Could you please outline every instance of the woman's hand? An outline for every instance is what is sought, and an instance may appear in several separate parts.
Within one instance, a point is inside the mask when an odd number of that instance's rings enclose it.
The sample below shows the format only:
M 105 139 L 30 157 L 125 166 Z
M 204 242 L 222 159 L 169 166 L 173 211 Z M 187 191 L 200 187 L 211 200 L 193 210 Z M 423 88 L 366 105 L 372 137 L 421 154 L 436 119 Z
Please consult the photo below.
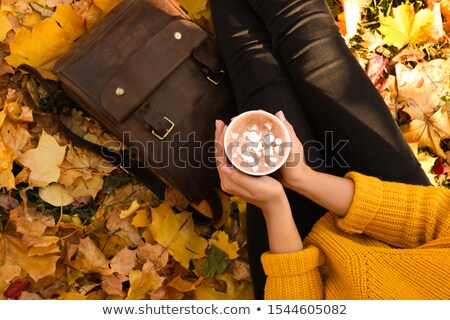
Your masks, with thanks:
M 283 112 L 281 110 L 275 114 L 285 125 L 288 130 L 291 140 L 292 144 L 289 156 L 285 164 L 279 169 L 277 173 L 279 181 L 286 187 L 291 189 L 295 186 L 301 184 L 307 177 L 312 170 L 305 162 L 304 154 L 304 150 L 302 144 L 296 134 L 293 127 L 286 119 Z
M 216 163 L 221 181 L 221 186 L 224 191 L 235 195 L 247 202 L 251 203 L 259 207 L 263 212 L 266 223 L 269 241 L 269 246 L 271 253 L 280 253 L 293 252 L 303 249 L 303 244 L 293 219 L 289 203 L 281 183 L 275 179 L 268 176 L 254 177 L 245 174 L 228 164 L 227 161 L 224 146 L 224 135 L 226 127 L 222 121 L 216 120 L 216 127 L 215 137 L 216 145 Z
M 314 171 L 304 162 L 304 149 L 291 124 L 286 120 L 282 111 L 279 111 L 276 115 L 286 126 L 288 130 L 293 144 L 288 158 L 285 164 L 277 173 L 279 179 L 284 186 L 306 197 L 325 208 L 341 216 L 345 216 L 350 208 L 354 195 L 354 185 L 353 181 L 348 179 Z
M 245 201 L 255 205 L 262 209 L 264 213 L 271 211 L 270 209 L 277 206 L 282 199 L 286 198 L 283 187 L 280 182 L 275 179 L 268 176 L 254 177 L 248 175 L 241 172 L 227 163 L 227 160 L 224 147 L 224 134 L 227 127 L 222 121 L 218 120 L 216 122 L 215 140 L 216 144 L 216 163 L 221 181 L 221 188 L 226 192 L 237 196 Z

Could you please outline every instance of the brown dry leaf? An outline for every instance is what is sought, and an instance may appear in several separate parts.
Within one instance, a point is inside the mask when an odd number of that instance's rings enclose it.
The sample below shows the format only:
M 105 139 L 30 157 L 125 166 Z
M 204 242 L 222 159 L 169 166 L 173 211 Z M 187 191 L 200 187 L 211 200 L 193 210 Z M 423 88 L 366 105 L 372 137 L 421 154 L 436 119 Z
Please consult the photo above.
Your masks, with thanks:
M 138 231 L 131 223 L 131 219 L 120 219 L 120 210 L 113 209 L 107 214 L 106 221 L 106 227 L 111 233 L 120 238 L 129 245 L 135 244 L 136 245 L 142 243 L 142 238 Z
M 102 288 L 107 294 L 112 295 L 116 295 L 123 298 L 126 295 L 123 291 L 123 287 L 122 282 L 129 280 L 126 276 L 119 274 L 118 275 L 114 274 L 113 275 L 107 276 L 102 276 L 102 280 L 101 285 Z
M 424 120 L 436 111 L 440 104 L 440 100 L 435 90 L 435 86 L 430 82 L 425 80 L 424 75 L 418 68 L 411 70 L 401 63 L 397 63 L 395 67 L 397 79 L 397 85 L 398 95 L 400 102 L 404 102 L 405 106 L 404 111 L 408 113 L 413 120 Z
M 58 26 L 54 19 L 46 19 L 35 24 L 32 33 L 24 27 L 18 30 L 14 39 L 9 43 L 11 54 L 5 58 L 8 64 L 14 67 L 24 64 L 28 64 L 36 68 L 47 79 L 57 80 L 55 75 L 51 71 L 55 62 L 59 58 L 68 50 L 73 42 L 66 40 L 65 31 Z
M 113 272 L 117 272 L 119 274 L 128 275 L 133 268 L 135 267 L 137 259 L 135 250 L 131 250 L 127 248 L 125 248 L 121 250 L 111 259 L 110 267 Z
M 10 220 L 14 222 L 16 227 L 16 231 L 28 237 L 34 237 L 38 238 L 43 235 L 47 228 L 51 228 L 55 226 L 55 222 L 53 216 L 48 216 L 32 208 L 27 208 L 24 204 L 10 211 Z
M 4 243 L 4 254 L 6 258 L 6 263 L 20 266 L 34 281 L 38 281 L 43 278 L 54 274 L 56 270 L 56 262 L 60 259 L 59 255 L 50 254 L 50 255 L 27 257 L 27 250 L 22 243 L 20 239 L 4 234 L 0 234 L 0 241 Z
M 190 203 L 184 195 L 177 189 L 169 185 L 166 189 L 165 192 L 165 202 L 167 202 L 168 203 L 170 207 L 174 207 L 178 210 L 181 211 L 186 210 Z
M 156 272 L 154 264 L 149 261 L 143 265 L 142 270 L 134 270 L 130 272 L 129 277 L 130 287 L 128 293 L 127 300 L 132 300 L 145 299 L 147 296 L 147 294 L 156 290 L 161 287 L 165 279 Z
M 185 212 L 175 214 L 169 205 L 164 202 L 157 208 L 152 208 L 152 221 L 149 227 L 150 230 L 153 234 L 155 240 L 162 246 L 168 248 L 169 252 L 180 264 L 188 269 L 190 260 L 204 257 L 206 248 L 208 244 L 207 240 L 197 234 L 194 230 L 194 225 L 191 213 Z
M 161 269 L 165 267 L 168 263 L 169 255 L 168 250 L 164 248 L 158 244 L 153 244 L 146 243 L 139 246 L 136 253 L 139 264 L 144 264 L 148 261 L 151 261 L 157 268 Z
M 13 279 L 18 277 L 20 276 L 21 268 L 20 266 L 11 264 L 0 265 L 0 295 L 3 296 L 4 291 L 7 289 L 10 283 Z
M 64 159 L 66 148 L 66 146 L 60 146 L 54 137 L 49 135 L 44 131 L 43 131 L 36 149 L 29 150 L 18 158 L 19 163 L 31 170 L 30 179 L 31 186 L 44 187 L 49 184 L 58 180 L 60 174 L 60 170 L 59 166 Z
M 68 191 L 71 196 L 76 199 L 78 198 L 87 196 L 95 199 L 98 193 L 103 187 L 103 177 L 97 174 L 92 176 L 93 177 L 86 180 L 80 177 L 77 178 L 69 188 L 68 186 Z
M 21 155 L 23 152 L 27 151 L 31 144 L 32 137 L 28 130 L 27 126 L 19 123 L 14 123 L 10 120 L 6 119 L 1 127 L 0 132 L 0 136 L 5 145 L 12 149 L 17 155 Z
M 6 113 L 9 118 L 14 121 L 21 122 L 26 122 L 30 123 L 34 121 L 33 116 L 32 110 L 27 106 L 22 106 L 20 105 L 16 102 L 10 102 L 5 105 Z
M 238 281 L 242 281 L 243 280 L 247 281 L 251 281 L 251 277 L 249 264 L 244 260 L 239 258 L 240 259 L 237 259 L 233 260 L 232 267 L 232 274 L 234 279 Z
M 14 159 L 16 158 L 16 154 L 13 149 L 5 145 L 1 139 L 0 141 L 0 187 L 4 187 L 8 190 L 15 188 L 15 181 L 14 176 L 12 172 Z
M 89 237 L 80 240 L 80 243 L 78 249 L 78 253 L 75 260 L 71 265 L 75 268 L 79 270 L 84 273 L 98 273 L 102 275 L 109 275 L 113 273 L 109 267 L 109 260 L 105 258 L 104 254 L 100 250 L 93 242 Z
M 406 140 L 410 143 L 418 142 L 418 147 L 429 147 L 433 153 L 440 157 L 445 158 L 445 154 L 440 145 L 441 140 L 444 139 L 450 138 L 450 122 L 446 108 L 441 108 L 430 117 L 425 120 L 414 120 L 410 123 L 401 127 Z

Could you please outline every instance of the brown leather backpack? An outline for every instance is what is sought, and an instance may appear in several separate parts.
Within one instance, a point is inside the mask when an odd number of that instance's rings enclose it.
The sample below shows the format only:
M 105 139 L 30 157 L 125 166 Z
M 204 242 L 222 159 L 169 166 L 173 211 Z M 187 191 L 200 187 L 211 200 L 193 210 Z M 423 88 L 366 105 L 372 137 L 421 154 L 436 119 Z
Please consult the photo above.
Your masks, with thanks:
M 76 144 L 101 154 L 108 160 L 132 173 L 163 200 L 166 184 L 172 185 L 183 193 L 187 199 L 195 203 L 211 196 L 211 191 L 218 180 L 214 159 L 213 146 L 214 120 L 219 119 L 229 120 L 235 113 L 235 105 L 232 92 L 223 83 L 225 76 L 216 45 L 203 29 L 190 20 L 175 0 L 125 0 L 79 39 L 57 63 L 54 69 L 64 91 L 74 101 L 60 100 L 55 102 L 54 113 L 58 114 L 63 105 L 79 106 L 98 121 L 129 148 L 122 153 L 105 146 L 99 146 L 88 142 L 73 133 L 56 117 L 62 131 Z

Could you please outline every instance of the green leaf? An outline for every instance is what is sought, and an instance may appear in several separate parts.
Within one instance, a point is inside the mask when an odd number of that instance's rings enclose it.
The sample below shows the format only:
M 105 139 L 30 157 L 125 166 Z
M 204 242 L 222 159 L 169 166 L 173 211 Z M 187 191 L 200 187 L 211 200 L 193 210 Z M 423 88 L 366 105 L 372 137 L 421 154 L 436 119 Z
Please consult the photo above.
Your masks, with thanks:
M 215 246 L 213 244 L 207 251 L 207 256 L 201 268 L 202 270 L 207 276 L 212 277 L 216 274 L 220 274 L 226 271 L 228 265 L 226 261 L 227 254 Z

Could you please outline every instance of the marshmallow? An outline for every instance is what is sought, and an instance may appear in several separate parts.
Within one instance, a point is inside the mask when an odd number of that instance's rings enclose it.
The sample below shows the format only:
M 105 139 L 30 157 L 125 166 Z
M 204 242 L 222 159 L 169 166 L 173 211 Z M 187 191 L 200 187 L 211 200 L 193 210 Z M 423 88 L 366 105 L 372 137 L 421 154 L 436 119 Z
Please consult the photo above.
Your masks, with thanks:
M 269 133 L 264 136 L 264 143 L 267 145 L 269 145 L 273 143 L 275 139 L 275 136 L 273 134 Z
M 249 141 L 254 142 L 259 142 L 261 139 L 261 137 L 257 132 L 253 131 L 249 133 L 247 137 Z

